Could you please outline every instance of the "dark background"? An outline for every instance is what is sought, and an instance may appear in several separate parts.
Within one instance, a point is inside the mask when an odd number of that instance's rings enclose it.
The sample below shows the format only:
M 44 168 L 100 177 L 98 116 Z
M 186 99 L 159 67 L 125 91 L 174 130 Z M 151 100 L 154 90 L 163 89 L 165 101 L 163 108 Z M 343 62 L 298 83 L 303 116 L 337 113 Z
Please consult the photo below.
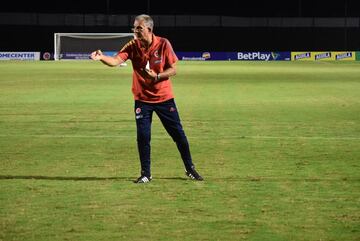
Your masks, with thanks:
M 316 26 L 306 27 L 296 26 L 292 27 L 256 26 L 227 27 L 221 26 L 208 27 L 198 26 L 185 26 L 164 27 L 155 25 L 154 32 L 158 35 L 168 38 L 176 51 L 268 51 L 355 50 L 360 50 L 360 30 L 358 21 L 360 16 L 360 0 L 270 0 L 266 1 L 254 0 L 250 1 L 220 0 L 204 1 L 186 0 L 174 1 L 152 0 L 129 1 L 113 0 L 63 0 L 61 1 L 19 1 L 1 2 L 0 13 L 14 14 L 25 13 L 48 14 L 102 14 L 106 16 L 117 15 L 126 15 L 130 17 L 144 13 L 154 16 L 161 15 L 173 15 L 178 16 L 195 15 L 210 16 L 228 16 L 250 18 L 310 18 L 316 20 L 317 18 L 352 19 L 354 24 L 350 26 L 330 26 L 322 27 Z M 0 51 L 53 51 L 53 33 L 58 32 L 129 32 L 131 26 L 113 26 L 105 24 L 84 25 L 80 26 L 62 25 L 43 25 L 35 23 L 29 24 L 9 24 L 4 17 L 0 19 L 1 36 Z

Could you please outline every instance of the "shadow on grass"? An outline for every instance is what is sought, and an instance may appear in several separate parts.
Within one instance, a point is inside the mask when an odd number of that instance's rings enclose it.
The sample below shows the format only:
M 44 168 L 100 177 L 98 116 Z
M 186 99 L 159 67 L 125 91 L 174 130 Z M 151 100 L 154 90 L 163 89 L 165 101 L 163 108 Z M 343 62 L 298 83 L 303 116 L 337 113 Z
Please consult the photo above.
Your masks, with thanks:
M 71 181 L 98 181 L 117 180 L 134 181 L 136 177 L 76 177 L 68 176 L 70 177 L 62 176 L 51 176 L 31 175 L 26 176 L 24 175 L 0 175 L 0 180 L 22 179 L 24 180 L 28 179 L 41 180 L 50 180 Z M 188 178 L 176 177 L 159 177 L 155 179 L 170 180 L 188 180 Z
M 330 182 L 335 181 L 356 182 L 360 181 L 360 177 L 347 177 L 331 178 L 309 177 L 300 178 L 290 177 L 255 177 L 249 176 L 247 177 L 227 177 L 207 178 L 207 180 L 218 182 L 290 182 Z M 27 175 L 0 175 L 0 180 L 22 179 L 23 180 L 29 179 L 38 180 L 46 180 L 69 181 L 99 181 L 120 180 L 129 181 L 133 182 L 137 177 L 92 177 L 56 176 Z M 154 177 L 154 180 L 182 180 L 186 181 L 191 179 L 184 177 Z
M 17 175 L 0 175 L 0 180 L 9 179 L 26 179 L 45 180 L 62 180 L 67 181 L 65 180 L 78 181 L 90 181 L 109 180 L 132 180 L 132 178 L 130 177 L 78 177 L 68 176 L 70 177 L 62 176 L 51 176 L 31 175 L 27 176 Z

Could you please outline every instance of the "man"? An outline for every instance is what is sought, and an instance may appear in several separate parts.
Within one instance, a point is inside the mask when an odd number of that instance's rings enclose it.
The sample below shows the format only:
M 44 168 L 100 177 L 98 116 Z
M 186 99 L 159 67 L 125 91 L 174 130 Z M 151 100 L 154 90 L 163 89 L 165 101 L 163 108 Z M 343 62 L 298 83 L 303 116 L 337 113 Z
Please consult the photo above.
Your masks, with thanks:
M 91 55 L 92 60 L 99 60 L 103 63 L 109 66 L 117 66 L 129 59 L 132 61 L 133 69 L 133 79 L 132 90 L 135 101 L 135 115 L 137 130 L 137 140 L 141 166 L 141 175 L 134 183 L 146 183 L 152 180 L 150 164 L 150 147 L 152 115 L 154 111 L 159 117 L 163 125 L 176 144 L 185 166 L 185 174 L 189 177 L 194 180 L 202 181 L 203 179 L 197 172 L 193 164 L 188 143 L 187 138 L 183 130 L 174 100 L 171 83 L 169 77 L 176 75 L 176 64 L 177 58 L 170 43 L 167 39 L 153 35 L 153 21 L 151 17 L 147 15 L 140 15 L 135 18 L 134 27 L 135 39 L 126 44 L 115 57 L 103 55 L 101 50 L 94 51 Z

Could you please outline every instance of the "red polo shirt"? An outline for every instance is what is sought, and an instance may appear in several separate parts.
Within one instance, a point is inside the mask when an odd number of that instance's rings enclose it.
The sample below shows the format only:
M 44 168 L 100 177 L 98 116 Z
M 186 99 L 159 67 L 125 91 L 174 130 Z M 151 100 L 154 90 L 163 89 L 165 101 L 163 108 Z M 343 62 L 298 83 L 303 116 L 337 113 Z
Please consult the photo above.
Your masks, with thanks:
M 153 40 L 148 50 L 141 46 L 140 40 L 136 39 L 130 41 L 118 52 L 118 56 L 125 61 L 129 58 L 132 62 L 133 70 L 133 79 L 132 90 L 135 100 L 138 100 L 151 103 L 159 103 L 174 98 L 170 79 L 163 79 L 155 84 L 153 80 L 146 78 L 143 72 L 148 60 L 150 64 L 150 69 L 154 70 L 156 73 L 160 73 L 169 67 L 178 60 L 174 52 L 170 43 L 167 39 L 153 35 Z

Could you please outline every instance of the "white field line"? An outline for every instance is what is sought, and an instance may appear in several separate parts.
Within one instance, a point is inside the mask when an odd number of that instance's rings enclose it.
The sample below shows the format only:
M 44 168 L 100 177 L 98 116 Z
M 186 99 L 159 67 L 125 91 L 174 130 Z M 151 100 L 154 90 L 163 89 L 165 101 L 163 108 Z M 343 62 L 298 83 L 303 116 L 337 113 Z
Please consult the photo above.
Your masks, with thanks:
M 226 139 L 295 139 L 316 140 L 360 140 L 360 137 L 339 137 L 333 136 L 335 137 L 317 136 L 256 136 L 234 135 L 229 135 L 227 136 L 210 136 L 194 137 L 188 136 L 189 139 L 211 139 L 215 137 L 217 140 Z M 44 134 L 32 135 L 4 135 L 0 134 L 0 138 L 18 138 L 22 137 L 27 138 L 87 138 L 110 139 L 121 139 L 136 138 L 136 134 L 132 135 L 48 135 Z M 150 138 L 155 139 L 163 139 L 165 135 L 158 136 L 154 135 Z

